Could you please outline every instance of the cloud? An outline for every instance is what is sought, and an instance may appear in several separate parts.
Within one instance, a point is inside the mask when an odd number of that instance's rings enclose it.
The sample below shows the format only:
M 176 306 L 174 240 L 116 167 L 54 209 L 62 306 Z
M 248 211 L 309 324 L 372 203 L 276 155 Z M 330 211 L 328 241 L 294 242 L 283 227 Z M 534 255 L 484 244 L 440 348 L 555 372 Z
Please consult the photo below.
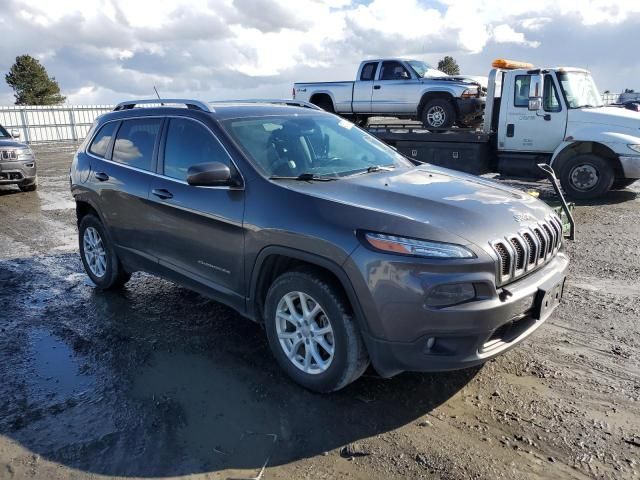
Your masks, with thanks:
M 464 73 L 485 75 L 494 56 L 520 58 L 540 64 L 573 64 L 590 68 L 600 85 L 611 90 L 640 87 L 640 67 L 630 60 L 630 50 L 640 44 L 640 1 L 608 0 L 514 2 L 510 0 L 430 0 L 370 0 L 298 0 L 294 3 L 281 0 L 59 0 L 5 0 L 0 16 L 3 40 L 0 44 L 0 68 L 6 72 L 18 54 L 29 53 L 41 59 L 50 73 L 58 79 L 64 94 L 73 102 L 113 102 L 136 96 L 151 96 L 154 84 L 165 96 L 192 96 L 206 99 L 290 96 L 292 81 L 352 79 L 360 59 L 383 56 L 412 56 L 434 63 L 445 54 L 456 57 Z M 0 102 L 11 98 L 10 88 L 0 85 Z

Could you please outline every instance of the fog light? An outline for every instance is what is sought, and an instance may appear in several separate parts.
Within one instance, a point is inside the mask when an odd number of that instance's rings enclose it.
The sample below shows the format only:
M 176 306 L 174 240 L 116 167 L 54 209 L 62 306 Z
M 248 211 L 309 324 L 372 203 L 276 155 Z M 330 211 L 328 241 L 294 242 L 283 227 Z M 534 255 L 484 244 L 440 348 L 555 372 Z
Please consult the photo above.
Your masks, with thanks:
M 456 284 L 441 285 L 434 288 L 430 291 L 426 301 L 426 304 L 431 307 L 441 307 L 455 305 L 475 298 L 476 294 L 473 284 L 469 283 L 462 283 Z

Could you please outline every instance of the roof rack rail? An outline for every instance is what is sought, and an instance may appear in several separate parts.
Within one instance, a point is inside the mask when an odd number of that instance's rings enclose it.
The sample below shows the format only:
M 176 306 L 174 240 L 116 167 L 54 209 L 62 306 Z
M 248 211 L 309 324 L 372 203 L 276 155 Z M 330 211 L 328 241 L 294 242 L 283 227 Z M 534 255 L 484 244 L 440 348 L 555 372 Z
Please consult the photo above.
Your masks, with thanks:
M 267 104 L 276 104 L 290 106 L 295 106 L 317 110 L 323 110 L 315 104 L 299 100 L 291 99 L 242 99 L 240 100 L 221 100 L 209 102 L 216 104 L 229 104 L 233 103 L 248 104 L 254 104 L 258 103 Z
M 184 104 L 189 109 L 193 109 L 208 112 L 214 112 L 206 103 L 198 100 L 188 99 L 146 99 L 142 100 L 131 100 L 122 102 L 116 105 L 113 111 L 120 111 L 134 108 L 136 105 L 153 104 L 158 104 L 162 106 L 169 104 Z

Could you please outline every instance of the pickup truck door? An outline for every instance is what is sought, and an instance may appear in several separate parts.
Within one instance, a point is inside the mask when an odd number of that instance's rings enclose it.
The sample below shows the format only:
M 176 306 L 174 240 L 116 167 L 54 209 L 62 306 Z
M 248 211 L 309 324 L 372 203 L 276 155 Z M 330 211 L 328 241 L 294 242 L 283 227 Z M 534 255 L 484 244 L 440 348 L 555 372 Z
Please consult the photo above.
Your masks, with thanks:
M 352 111 L 355 113 L 370 113 L 372 110 L 371 105 L 374 82 L 378 68 L 379 62 L 368 62 L 361 67 L 359 74 L 359 76 L 354 83 L 352 97 Z
M 537 112 L 528 110 L 530 74 L 515 75 L 509 83 L 512 87 L 504 89 L 500 113 L 498 149 L 502 151 L 539 152 L 550 153 L 563 141 L 565 135 L 567 119 L 567 109 L 559 93 L 559 89 L 554 75 L 547 73 L 544 77 L 543 109 Z
M 373 86 L 372 105 L 372 113 L 415 113 L 417 108 L 417 93 L 420 87 L 420 80 L 413 78 L 409 70 L 401 62 L 395 61 L 383 61 Z

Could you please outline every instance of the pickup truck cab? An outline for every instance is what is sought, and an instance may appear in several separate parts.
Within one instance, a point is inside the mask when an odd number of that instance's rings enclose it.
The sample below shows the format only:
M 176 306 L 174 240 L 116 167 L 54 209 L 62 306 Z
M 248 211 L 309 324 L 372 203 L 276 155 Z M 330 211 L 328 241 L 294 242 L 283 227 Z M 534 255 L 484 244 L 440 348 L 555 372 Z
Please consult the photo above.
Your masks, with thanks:
M 448 75 L 419 60 L 387 59 L 365 60 L 360 64 L 355 81 L 334 82 L 294 83 L 292 98 L 310 102 L 330 112 L 352 117 L 359 122 L 365 122 L 370 116 L 389 116 L 421 120 L 429 129 L 445 129 L 454 125 L 463 126 L 475 126 L 481 122 L 485 101 L 483 88 L 479 83 L 469 78 Z
M 373 126 L 370 131 L 402 152 L 418 160 L 477 173 L 492 171 L 519 177 L 538 178 L 542 175 L 537 165 L 543 163 L 551 165 L 558 174 L 562 187 L 569 196 L 576 199 L 590 199 L 599 197 L 611 189 L 625 188 L 640 177 L 640 113 L 624 108 L 604 106 L 599 92 L 589 72 L 583 69 L 570 67 L 535 68 L 530 64 L 499 59 L 494 62 L 488 78 L 487 102 L 482 130 L 473 132 L 454 131 L 432 135 L 427 131 L 418 132 Z

